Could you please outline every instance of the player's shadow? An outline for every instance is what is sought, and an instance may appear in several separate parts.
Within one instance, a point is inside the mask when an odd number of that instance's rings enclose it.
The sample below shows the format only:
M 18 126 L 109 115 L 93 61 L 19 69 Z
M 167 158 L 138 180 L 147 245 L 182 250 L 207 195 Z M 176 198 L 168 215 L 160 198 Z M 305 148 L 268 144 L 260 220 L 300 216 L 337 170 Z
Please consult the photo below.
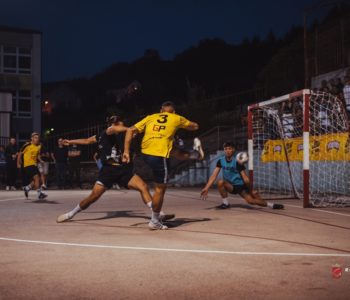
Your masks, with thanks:
M 25 202 L 28 204 L 60 204 L 59 202 L 46 200 L 35 200 L 30 202 Z
M 106 215 L 96 218 L 88 218 L 75 220 L 71 220 L 72 222 L 77 221 L 84 221 L 101 220 L 117 218 L 130 218 L 149 219 L 149 217 L 148 217 L 143 214 L 139 214 L 134 212 L 134 211 L 127 210 L 125 211 L 117 211 L 97 212 L 83 212 L 86 214 L 102 214 L 104 213 Z
M 170 228 L 173 228 L 180 227 L 180 226 L 192 223 L 205 222 L 211 221 L 213 219 L 207 218 L 177 218 L 175 219 L 166 221 L 166 222 L 163 223 Z
M 219 210 L 219 211 L 232 209 L 235 208 L 241 208 L 251 210 L 257 210 L 262 209 L 258 207 L 254 207 L 250 205 L 246 204 L 231 204 L 229 208 L 223 209 L 219 208 L 219 205 L 213 207 L 205 208 L 207 210 Z

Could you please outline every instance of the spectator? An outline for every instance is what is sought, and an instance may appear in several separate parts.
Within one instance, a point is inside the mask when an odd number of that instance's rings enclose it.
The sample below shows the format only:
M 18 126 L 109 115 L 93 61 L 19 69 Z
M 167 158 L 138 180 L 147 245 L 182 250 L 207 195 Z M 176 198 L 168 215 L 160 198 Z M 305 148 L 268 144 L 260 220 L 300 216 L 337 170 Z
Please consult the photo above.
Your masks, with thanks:
M 345 79 L 343 91 L 345 101 L 347 116 L 348 114 L 348 118 L 350 118 L 350 76 L 346 76 Z
M 69 172 L 70 184 L 72 188 L 74 185 L 74 180 L 77 186 L 77 187 L 81 188 L 80 173 L 80 169 L 81 169 L 80 165 L 81 155 L 81 151 L 78 145 L 74 144 L 69 147 L 68 154 L 69 168 Z
M 180 149 L 184 149 L 184 142 L 177 134 L 175 137 L 175 140 L 174 140 L 176 148 Z
M 67 163 L 68 154 L 68 150 L 63 144 L 63 139 L 59 137 L 58 142 L 58 146 L 54 151 L 52 154 L 52 158 L 54 163 L 55 163 L 57 184 L 59 189 L 64 189 L 66 184 Z
M 3 146 L 0 146 L 0 184 L 4 182 L 5 180 L 5 175 L 6 163 L 5 150 Z
M 47 179 L 49 172 L 50 154 L 47 149 L 43 144 L 40 150 L 40 156 L 41 160 L 38 164 L 38 169 L 40 173 L 42 185 L 41 187 L 43 190 L 47 189 Z
M 6 164 L 6 171 L 7 183 L 6 190 L 16 190 L 15 186 L 16 184 L 17 176 L 18 172 L 17 165 L 17 158 L 19 150 L 17 145 L 16 143 L 16 139 L 12 137 L 11 139 L 10 137 L 10 142 L 7 146 L 5 150 Z

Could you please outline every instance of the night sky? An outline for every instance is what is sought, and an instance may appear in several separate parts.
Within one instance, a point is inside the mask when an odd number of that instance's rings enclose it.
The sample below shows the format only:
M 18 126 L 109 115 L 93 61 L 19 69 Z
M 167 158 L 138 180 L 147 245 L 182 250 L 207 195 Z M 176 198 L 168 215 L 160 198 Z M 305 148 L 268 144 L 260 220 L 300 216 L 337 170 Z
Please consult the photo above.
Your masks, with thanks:
M 257 34 L 263 37 L 272 29 L 277 36 L 281 36 L 293 25 L 302 25 L 304 7 L 313 4 L 316 0 L 293 0 L 277 1 L 267 0 L 263 1 L 255 0 L 246 1 L 206 0 L 152 0 L 107 1 L 103 0 L 82 1 L 66 0 L 0 0 L 0 25 L 34 29 L 43 31 L 43 81 L 61 80 L 83 76 L 91 76 L 97 72 L 102 71 L 111 64 L 115 62 L 126 61 L 130 62 L 142 56 L 146 48 L 153 48 L 158 50 L 162 58 L 171 59 L 178 53 L 196 44 L 201 39 L 219 37 L 230 43 L 240 43 L 244 37 L 252 37 Z

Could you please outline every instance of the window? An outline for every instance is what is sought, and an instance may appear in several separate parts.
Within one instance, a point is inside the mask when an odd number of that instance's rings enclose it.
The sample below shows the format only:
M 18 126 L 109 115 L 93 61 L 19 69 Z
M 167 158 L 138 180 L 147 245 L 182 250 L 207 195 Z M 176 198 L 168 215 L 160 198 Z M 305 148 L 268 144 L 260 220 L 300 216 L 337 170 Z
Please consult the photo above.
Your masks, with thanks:
M 18 90 L 14 92 L 13 93 L 13 111 L 14 117 L 31 117 L 32 113 L 32 100 L 31 91 L 29 90 Z
M 4 68 L 3 68 L 5 73 L 16 73 L 17 64 L 16 63 L 16 56 L 12 55 L 4 54 Z
M 31 74 L 31 49 L 27 48 L 14 47 L 8 46 L 0 46 L 0 72 L 6 73 L 23 74 Z
M 21 132 L 17 134 L 18 145 L 19 144 L 21 146 L 25 143 L 29 141 L 30 141 L 31 136 L 31 132 Z

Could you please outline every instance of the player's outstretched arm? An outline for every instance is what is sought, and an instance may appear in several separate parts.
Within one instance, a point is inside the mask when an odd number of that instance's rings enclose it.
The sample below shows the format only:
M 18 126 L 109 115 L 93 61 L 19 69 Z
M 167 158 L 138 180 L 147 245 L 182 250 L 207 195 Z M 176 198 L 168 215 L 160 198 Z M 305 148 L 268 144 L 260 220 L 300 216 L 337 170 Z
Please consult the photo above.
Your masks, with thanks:
M 243 169 L 240 173 L 241 176 L 245 185 L 249 188 L 250 186 L 250 182 L 249 178 L 246 174 L 244 170 Z
M 96 135 L 85 139 L 81 139 L 69 140 L 65 139 L 63 142 L 64 145 L 67 146 L 76 144 L 77 145 L 87 145 L 97 143 Z
M 121 125 L 113 125 L 109 127 L 108 127 L 106 131 L 107 135 L 111 135 L 120 133 L 128 131 L 126 130 L 129 128 Z
M 202 190 L 201 193 L 201 199 L 205 200 L 207 198 L 209 189 L 214 183 L 216 179 L 220 172 L 221 168 L 217 167 L 216 167 L 213 172 L 208 181 L 206 185 Z
M 135 133 L 138 133 L 138 129 L 134 126 L 127 128 L 127 129 L 125 137 L 124 146 L 124 151 L 123 156 L 122 158 L 123 162 L 129 163 L 130 161 L 130 148 L 131 142 Z
M 20 169 L 21 168 L 22 158 L 23 153 L 21 152 L 20 151 L 17 157 L 17 168 Z
M 187 127 L 183 128 L 186 130 L 191 131 L 196 131 L 200 128 L 199 127 L 198 123 L 194 122 L 190 122 Z

